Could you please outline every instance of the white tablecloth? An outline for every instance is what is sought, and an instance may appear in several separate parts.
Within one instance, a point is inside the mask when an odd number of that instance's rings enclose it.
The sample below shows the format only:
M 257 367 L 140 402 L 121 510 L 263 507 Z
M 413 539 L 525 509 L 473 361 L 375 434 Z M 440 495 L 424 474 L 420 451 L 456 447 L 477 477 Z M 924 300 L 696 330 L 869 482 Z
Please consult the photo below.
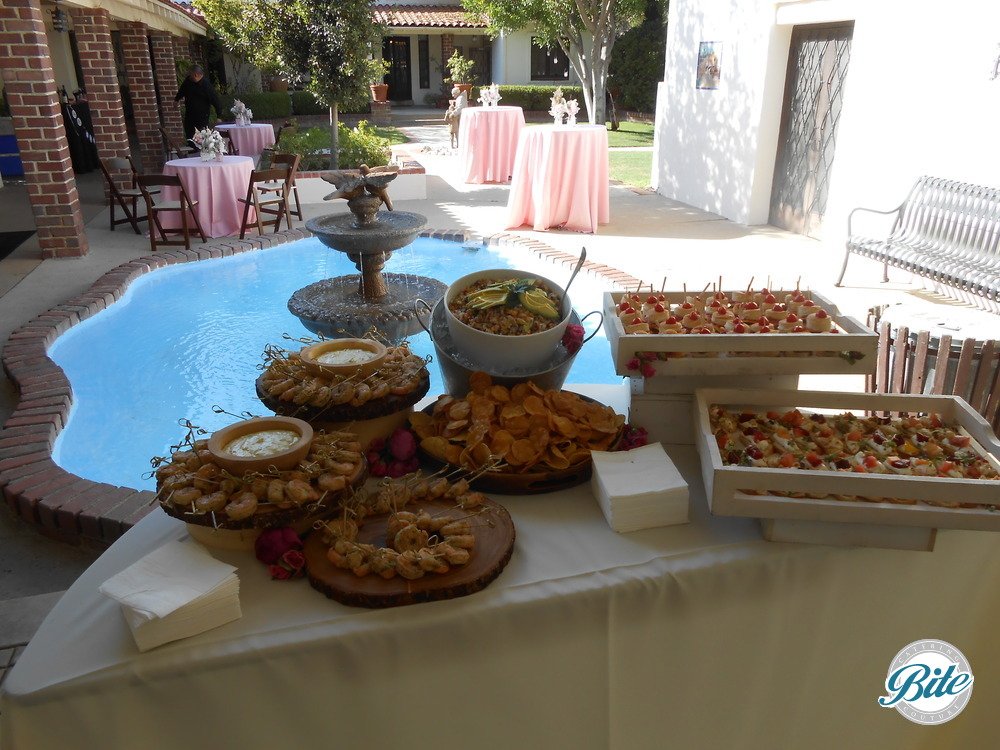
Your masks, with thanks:
M 0 711 L 0 744 L 5 748 L 321 747 L 418 748 L 810 748 L 979 748 L 993 745 L 1000 726 L 1000 652 L 994 632 L 1000 613 L 1000 546 L 990 533 L 941 531 L 933 554 L 764 543 L 754 520 L 709 518 L 692 447 L 669 449 L 691 486 L 692 524 L 619 535 L 610 531 L 587 487 L 540 496 L 503 498 L 517 525 L 517 546 L 507 570 L 484 592 L 460 599 L 381 611 L 348 608 L 322 597 L 304 581 L 274 583 L 247 553 L 214 553 L 239 567 L 244 618 L 208 633 L 139 654 L 115 603 L 96 593 L 100 583 L 158 545 L 185 534 L 183 525 L 156 512 L 123 537 L 74 584 L 49 616 L 6 680 Z M 964 713 L 945 726 L 921 727 L 878 705 L 890 659 L 907 643 L 927 636 L 951 641 L 966 653 L 975 675 L 974 695 Z

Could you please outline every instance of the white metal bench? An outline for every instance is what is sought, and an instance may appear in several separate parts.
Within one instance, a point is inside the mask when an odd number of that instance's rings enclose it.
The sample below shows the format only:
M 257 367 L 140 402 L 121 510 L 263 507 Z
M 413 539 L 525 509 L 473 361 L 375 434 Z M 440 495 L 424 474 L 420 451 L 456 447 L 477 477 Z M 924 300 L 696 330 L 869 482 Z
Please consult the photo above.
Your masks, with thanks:
M 883 281 L 888 281 L 887 271 L 890 264 L 932 280 L 962 299 L 981 298 L 996 304 L 1000 299 L 1000 190 L 992 188 L 926 176 L 919 179 L 904 202 L 891 211 L 878 211 L 866 208 L 855 208 L 848 217 L 848 239 L 843 266 L 836 285 L 841 286 L 851 252 L 884 263 Z M 854 215 L 860 212 L 896 217 L 886 238 L 854 233 Z

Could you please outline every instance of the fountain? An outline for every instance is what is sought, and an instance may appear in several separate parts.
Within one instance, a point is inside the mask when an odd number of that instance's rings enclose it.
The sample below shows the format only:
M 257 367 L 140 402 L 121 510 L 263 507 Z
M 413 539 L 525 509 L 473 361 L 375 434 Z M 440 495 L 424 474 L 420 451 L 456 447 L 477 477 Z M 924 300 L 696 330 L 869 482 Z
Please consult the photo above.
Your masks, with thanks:
M 362 337 L 374 327 L 388 342 L 397 343 L 421 330 L 414 312 L 414 302 L 417 298 L 437 300 L 443 296 L 447 286 L 434 279 L 406 274 L 383 273 L 384 266 L 394 251 L 411 244 L 427 221 L 421 214 L 394 210 L 386 188 L 398 173 L 398 168 L 380 167 L 371 170 L 363 164 L 358 172 L 338 171 L 323 176 L 338 189 L 324 200 L 346 198 L 350 213 L 329 214 L 306 221 L 306 226 L 325 246 L 346 254 L 360 273 L 319 281 L 296 291 L 288 301 L 288 309 L 299 318 L 308 330 L 329 338 Z M 383 203 L 388 211 L 378 211 Z

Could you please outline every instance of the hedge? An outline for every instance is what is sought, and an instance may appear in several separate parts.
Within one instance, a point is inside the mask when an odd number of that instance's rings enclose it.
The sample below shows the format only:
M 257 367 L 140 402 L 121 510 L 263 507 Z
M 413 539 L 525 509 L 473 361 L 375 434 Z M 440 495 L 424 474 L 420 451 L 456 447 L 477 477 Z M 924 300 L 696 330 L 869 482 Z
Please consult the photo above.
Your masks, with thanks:
M 500 85 L 501 105 L 518 106 L 527 111 L 549 111 L 551 104 L 551 98 L 557 85 Z M 582 88 L 574 85 L 561 85 L 561 89 L 565 99 L 577 99 L 581 109 L 579 119 L 587 119 L 586 106 Z M 479 87 L 473 87 L 470 97 L 470 104 L 476 102 L 480 94 Z
M 296 115 L 316 115 L 328 113 L 328 106 L 320 102 L 310 93 L 306 91 L 290 91 L 292 112 Z
M 389 140 L 380 136 L 366 121 L 362 120 L 354 129 L 348 127 L 343 122 L 339 123 L 338 136 L 340 151 L 340 169 L 356 168 L 363 164 L 373 166 L 386 165 L 391 157 L 391 145 Z M 305 171 L 325 170 L 329 168 L 330 132 L 328 128 L 315 127 L 299 131 L 283 132 L 274 150 L 278 153 L 295 153 L 301 156 L 300 170 Z
M 234 100 L 238 98 L 251 109 L 255 120 L 272 120 L 290 117 L 292 112 L 290 99 L 287 92 L 264 92 L 260 93 L 248 93 L 237 97 L 229 94 L 221 96 L 224 111 L 220 115 L 220 119 L 227 121 L 232 119 L 230 112 Z

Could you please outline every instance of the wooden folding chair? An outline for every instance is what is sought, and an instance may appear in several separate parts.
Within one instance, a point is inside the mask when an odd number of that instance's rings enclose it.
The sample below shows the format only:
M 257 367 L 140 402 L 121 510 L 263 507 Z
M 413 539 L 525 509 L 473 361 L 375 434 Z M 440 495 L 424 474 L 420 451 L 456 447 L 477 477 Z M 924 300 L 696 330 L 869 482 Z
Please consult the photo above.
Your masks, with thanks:
M 246 199 L 237 199 L 244 204 L 240 238 L 245 238 L 246 230 L 255 226 L 261 236 L 265 226 L 274 226 L 274 233 L 279 231 L 282 218 L 289 212 L 287 182 L 289 170 L 274 168 L 261 171 L 255 170 L 251 173 Z M 249 223 L 249 213 L 252 207 L 255 212 L 255 220 Z M 264 215 L 273 216 L 273 219 L 262 219 Z
M 281 137 L 283 133 L 290 135 L 297 133 L 298 129 L 297 122 L 292 120 L 285 120 L 282 126 L 279 127 L 276 133 L 275 142 L 276 144 L 280 142 Z
M 1000 340 L 977 341 L 971 338 L 964 339 L 960 345 L 947 334 L 934 342 L 929 331 L 918 331 L 914 340 L 908 327 L 900 327 L 894 333 L 888 321 L 880 325 L 875 375 L 866 377 L 866 391 L 876 393 L 921 393 L 937 395 L 955 395 L 964 399 L 990 423 L 996 433 L 1000 435 Z
M 288 176 L 286 180 L 286 195 L 290 195 L 287 217 L 287 227 L 291 229 L 291 217 L 294 216 L 301 221 L 303 217 L 296 181 L 296 177 L 301 159 L 301 155 L 295 154 L 274 154 L 271 161 L 272 166 L 286 168 L 288 169 Z M 294 199 L 294 208 L 291 207 L 291 199 Z
M 191 201 L 188 196 L 179 177 L 175 175 L 155 174 L 137 176 L 137 183 L 146 201 L 147 215 L 150 219 L 150 238 L 151 248 L 154 253 L 159 245 L 184 245 L 186 249 L 190 248 L 190 234 L 189 215 L 203 242 L 208 241 L 194 210 L 199 201 Z M 178 199 L 169 201 L 164 200 L 154 201 L 153 192 L 149 188 L 172 188 L 177 191 Z M 180 213 L 181 228 L 164 228 L 159 219 L 160 213 Z M 181 240 L 169 240 L 168 235 L 183 235 Z M 156 238 L 158 232 L 160 239 Z
M 139 216 L 137 210 L 138 202 L 143 196 L 142 191 L 135 186 L 135 175 L 132 169 L 130 160 L 116 157 L 99 159 L 99 165 L 107 185 L 110 214 L 110 228 L 113 232 L 116 226 L 125 223 L 130 223 L 136 234 L 141 234 L 138 222 L 147 220 L 148 216 Z M 128 171 L 132 172 L 132 188 L 119 188 L 112 176 L 113 172 L 121 173 Z M 124 218 L 116 219 L 116 205 L 120 207 L 125 216 Z
M 239 151 L 234 142 L 228 130 L 218 130 L 223 139 L 226 149 L 226 154 L 231 155 L 239 155 Z
M 174 158 L 185 158 L 195 154 L 199 151 L 192 146 L 177 143 L 164 127 L 160 126 L 159 128 L 168 160 Z

